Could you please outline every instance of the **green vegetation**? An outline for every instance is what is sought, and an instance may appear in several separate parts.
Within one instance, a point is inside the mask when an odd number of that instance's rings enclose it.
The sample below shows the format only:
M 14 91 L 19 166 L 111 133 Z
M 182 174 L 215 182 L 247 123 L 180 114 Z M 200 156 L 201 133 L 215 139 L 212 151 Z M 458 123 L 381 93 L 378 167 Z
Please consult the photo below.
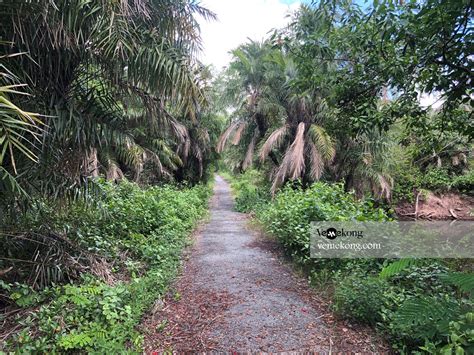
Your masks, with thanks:
M 101 182 L 95 204 L 90 206 L 78 201 L 64 209 L 45 203 L 39 204 L 11 226 L 13 230 L 25 231 L 2 236 L 2 243 L 9 252 L 9 258 L 2 261 L 2 268 L 15 267 L 0 284 L 2 303 L 21 308 L 5 321 L 12 322 L 15 331 L 3 346 L 5 350 L 24 352 L 36 352 L 93 351 L 101 353 L 131 351 L 140 352 L 143 337 L 136 328 L 146 310 L 166 291 L 168 283 L 176 273 L 182 249 L 188 241 L 188 235 L 206 211 L 210 187 L 198 186 L 191 188 L 178 188 L 167 186 L 143 189 L 132 183 L 124 182 L 118 185 Z M 42 263 L 33 269 L 27 264 L 36 261 L 31 259 L 30 248 L 36 249 L 35 257 Z
M 73 194 L 88 178 L 103 175 L 109 180 L 119 180 L 124 177 L 147 183 L 175 180 L 197 182 L 207 177 L 208 167 L 215 157 L 213 145 L 220 131 L 220 117 L 208 108 L 212 95 L 210 71 L 195 58 L 201 41 L 196 18 L 214 19 L 215 15 L 192 0 L 172 1 L 165 0 L 95 1 L 84 0 L 32 1 L 21 0 L 0 2 L 0 164 L 1 209 L 7 210 L 20 193 L 56 195 Z
M 0 350 L 24 353 L 96 352 L 101 353 L 141 352 L 142 336 L 137 328 L 142 315 L 165 290 L 177 268 L 186 239 L 205 212 L 210 190 L 207 184 L 217 166 L 224 167 L 236 193 L 236 209 L 253 214 L 266 231 L 274 236 L 308 275 L 311 282 L 326 292 L 337 315 L 373 326 L 386 336 L 395 351 L 458 354 L 474 352 L 472 263 L 462 260 L 380 260 L 310 259 L 309 254 L 309 223 L 314 220 L 382 220 L 398 218 L 394 211 L 403 203 L 413 204 L 416 212 L 420 197 L 451 192 L 461 201 L 471 201 L 474 193 L 473 151 L 474 128 L 472 79 L 473 63 L 473 2 L 468 0 L 378 0 L 361 6 L 360 1 L 322 0 L 300 5 L 286 28 L 276 29 L 263 42 L 250 41 L 233 50 L 231 63 L 219 74 L 197 60 L 202 45 L 198 19 L 213 20 L 215 15 L 194 0 L 0 0 L 0 305 L 1 309 Z M 446 218 L 471 218 L 474 211 L 459 213 L 447 207 Z M 421 95 L 435 97 L 428 106 L 421 104 Z
M 269 200 L 271 196 L 269 192 L 269 188 L 264 177 L 261 173 L 256 170 L 247 170 L 246 172 L 238 176 L 238 178 L 227 172 L 221 172 L 219 174 L 231 182 L 231 187 L 236 194 L 235 199 L 235 207 L 238 212 L 250 212 L 259 209 L 260 204 L 266 204 Z
M 223 155 L 226 168 L 238 175 L 230 176 L 236 195 L 237 210 L 252 213 L 266 231 L 277 239 L 294 261 L 306 271 L 311 282 L 332 299 L 332 308 L 339 316 L 372 325 L 387 337 L 394 350 L 401 352 L 470 353 L 474 349 L 472 264 L 468 261 L 432 260 L 311 259 L 309 253 L 309 222 L 320 220 L 384 220 L 398 217 L 394 212 L 399 203 L 410 202 L 415 212 L 403 215 L 418 217 L 420 201 L 434 194 L 454 193 L 462 201 L 472 201 L 464 195 L 474 195 L 472 161 L 474 132 L 472 82 L 473 7 L 470 1 L 442 0 L 408 1 L 374 1 L 362 6 L 356 1 L 323 0 L 300 6 L 287 27 L 276 30 L 262 42 L 248 41 L 234 50 L 232 62 L 220 78 L 224 89 L 223 100 L 232 110 L 227 128 L 220 137 L 217 148 Z M 422 105 L 420 97 L 429 94 L 434 97 L 429 106 Z M 450 207 L 445 210 L 444 218 L 459 218 Z M 472 218 L 472 206 L 470 211 L 463 218 Z
M 299 184 L 287 185 L 271 200 L 268 186 L 245 186 L 260 181 L 258 172 L 251 171 L 231 179 L 236 193 L 236 206 L 239 210 L 252 212 L 265 231 L 274 236 L 296 263 L 306 272 L 311 283 L 320 290 L 326 290 L 326 296 L 332 299 L 332 309 L 341 317 L 373 326 L 388 338 L 394 350 L 408 352 L 424 350 L 437 353 L 453 351 L 467 353 L 474 349 L 473 312 L 474 277 L 472 273 L 455 271 L 460 267 L 448 260 L 404 259 L 396 262 L 380 259 L 311 259 L 309 250 L 311 221 L 322 220 L 338 221 L 351 220 L 386 220 L 390 217 L 382 208 L 376 207 L 371 199 L 359 200 L 351 193 L 344 192 L 343 185 L 317 182 L 303 190 Z M 266 187 L 268 198 L 259 198 Z M 469 269 L 469 263 L 461 265 L 463 269 Z
M 205 212 L 210 189 L 205 185 L 217 156 L 214 149 L 223 121 L 222 115 L 209 104 L 214 98 L 210 70 L 196 59 L 201 42 L 197 18 L 214 19 L 214 14 L 193 0 L 97 0 L 8 0 L 0 2 L 0 244 L 0 324 L 0 350 L 27 353 L 95 352 L 104 353 L 141 352 L 141 335 L 137 327 L 143 314 L 163 293 L 177 269 L 181 252 L 191 231 Z
M 228 126 L 219 139 L 217 149 L 224 154 L 226 166 L 234 172 L 242 172 L 253 166 L 265 172 L 274 193 L 288 181 L 300 179 L 304 186 L 319 180 L 344 182 L 346 191 L 354 190 L 358 196 L 369 195 L 388 202 L 413 199 L 419 189 L 473 193 L 470 165 L 473 148 L 472 90 L 469 84 L 469 74 L 473 66 L 471 58 L 472 24 L 468 19 L 473 10 L 469 1 L 377 1 L 363 8 L 355 2 L 321 0 L 312 5 L 302 5 L 287 28 L 277 30 L 263 42 L 250 41 L 234 49 L 232 62 L 219 79 L 224 91 L 222 101 L 233 109 Z M 420 93 L 438 95 L 437 106 L 420 106 Z

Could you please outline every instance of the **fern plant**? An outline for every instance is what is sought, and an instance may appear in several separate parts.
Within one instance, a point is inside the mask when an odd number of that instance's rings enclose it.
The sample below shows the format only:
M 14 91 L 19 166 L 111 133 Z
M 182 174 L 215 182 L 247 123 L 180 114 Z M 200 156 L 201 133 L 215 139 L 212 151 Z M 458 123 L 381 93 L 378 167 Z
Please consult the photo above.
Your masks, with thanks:
M 388 278 L 392 276 L 394 276 L 398 274 L 402 271 L 413 265 L 415 265 L 419 263 L 419 259 L 415 259 L 411 258 L 413 259 L 401 259 L 391 263 L 383 268 L 380 273 L 379 276 L 382 278 Z
M 437 273 L 434 277 L 436 285 L 445 285 L 447 289 L 435 289 L 439 292 L 433 292 L 428 284 L 422 283 L 425 294 L 421 295 L 417 292 L 406 299 L 394 313 L 390 321 L 390 328 L 398 332 L 398 336 L 411 339 L 420 349 L 432 353 L 455 354 L 463 354 L 473 349 L 474 332 L 472 327 L 473 311 L 474 273 L 451 272 L 445 267 L 437 267 L 433 264 L 420 268 L 420 264 L 426 264 L 427 260 L 419 259 L 402 259 L 391 263 L 383 268 L 379 275 L 381 279 L 391 278 L 393 282 L 400 282 L 407 279 L 409 275 L 402 276 L 409 270 L 425 270 L 435 267 Z M 447 292 L 441 290 L 450 290 L 458 290 L 458 298 L 454 292 Z

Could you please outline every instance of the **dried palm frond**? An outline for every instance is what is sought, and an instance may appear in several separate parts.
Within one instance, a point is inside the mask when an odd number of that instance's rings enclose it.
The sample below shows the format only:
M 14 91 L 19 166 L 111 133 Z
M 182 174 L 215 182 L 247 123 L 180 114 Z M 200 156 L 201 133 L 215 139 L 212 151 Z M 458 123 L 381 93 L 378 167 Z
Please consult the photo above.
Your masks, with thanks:
M 272 185 L 271 190 L 272 195 L 274 195 L 277 189 L 282 186 L 285 181 L 288 165 L 288 159 L 289 161 L 288 155 L 285 155 L 282 162 L 273 175 L 273 181 Z
M 380 190 L 380 196 L 385 198 L 388 200 L 390 200 L 393 187 L 393 179 L 389 176 L 385 176 L 381 174 L 378 174 L 378 179 Z
M 304 151 L 305 141 L 304 137 L 305 129 L 305 123 L 301 122 L 298 126 L 296 135 L 294 140 L 288 152 L 289 153 L 290 163 L 288 172 L 291 179 L 296 179 L 300 177 L 303 170 L 305 166 L 304 155 Z
M 272 194 L 276 192 L 277 188 L 281 186 L 285 181 L 288 176 L 291 179 L 295 179 L 300 178 L 305 166 L 304 157 L 305 140 L 304 139 L 305 123 L 301 122 L 298 126 L 295 138 L 293 142 L 285 154 L 282 162 L 278 168 L 274 178 L 271 191 L 272 191 Z
M 288 132 L 288 126 L 286 125 L 277 129 L 273 132 L 272 132 L 263 145 L 260 150 L 260 160 L 263 162 L 272 150 L 278 148 L 281 144 Z
M 96 177 L 99 175 L 98 164 L 99 163 L 98 158 L 98 153 L 96 148 L 92 148 L 86 155 L 84 159 L 84 164 L 86 168 L 86 175 L 89 176 Z
M 234 136 L 232 140 L 232 144 L 234 145 L 238 145 L 241 139 L 242 135 L 242 134 L 247 126 L 247 122 L 243 122 L 239 124 L 238 127 L 235 131 Z
M 107 168 L 106 175 L 106 179 L 110 181 L 119 181 L 123 179 L 124 175 L 122 171 L 116 162 L 112 160 L 110 160 Z
M 253 136 L 251 141 L 247 149 L 247 151 L 244 159 L 242 163 L 242 169 L 245 170 L 250 167 L 251 167 L 253 161 L 253 157 L 255 148 L 256 141 L 258 136 L 258 132 L 256 131 Z
M 324 167 L 324 162 L 314 143 L 311 141 L 307 141 L 308 147 L 308 153 L 310 161 L 311 166 L 310 167 L 310 173 L 309 171 L 310 177 L 314 180 L 319 180 L 322 174 Z
M 239 125 L 241 121 L 234 121 L 221 135 L 217 143 L 216 150 L 218 153 L 222 153 L 229 138 L 231 134 Z

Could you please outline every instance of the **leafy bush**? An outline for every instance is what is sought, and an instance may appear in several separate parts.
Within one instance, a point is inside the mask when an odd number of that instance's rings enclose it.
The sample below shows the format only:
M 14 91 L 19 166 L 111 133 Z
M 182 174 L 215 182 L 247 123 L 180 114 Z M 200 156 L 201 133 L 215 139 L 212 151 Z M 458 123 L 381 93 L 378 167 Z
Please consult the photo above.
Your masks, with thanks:
M 270 195 L 268 191 L 264 189 L 259 188 L 253 189 L 243 188 L 240 193 L 235 200 L 235 209 L 240 212 L 251 212 L 259 209 L 260 206 L 265 205 L 269 201 Z
M 370 277 L 364 278 L 359 275 L 344 278 L 341 282 L 336 285 L 334 296 L 334 310 L 340 315 L 361 322 L 373 325 L 382 320 L 381 315 L 381 311 L 385 303 L 384 296 L 385 291 L 388 287 L 386 281 L 376 277 Z
M 438 261 L 422 260 L 413 261 L 408 259 L 395 262 L 384 269 L 381 275 L 393 286 L 384 293 L 385 305 L 381 312 L 383 321 L 378 326 L 391 337 L 393 347 L 400 350 L 429 349 L 438 351 L 452 345 L 452 350 L 459 348 L 469 349 L 467 339 L 472 335 L 459 327 L 459 332 L 455 333 L 454 324 L 473 308 L 472 300 L 463 296 L 474 290 L 474 275 L 470 273 L 453 273 Z
M 231 182 L 232 189 L 235 194 L 235 209 L 240 212 L 250 212 L 258 210 L 267 203 L 268 203 L 271 197 L 268 184 L 263 174 L 256 170 L 248 170 L 241 174 L 236 176 L 225 173 L 221 173 L 225 178 Z
M 453 190 L 469 194 L 474 194 L 474 171 L 470 170 L 465 174 L 459 175 L 445 168 L 430 168 L 423 174 L 419 168 L 410 165 L 397 169 L 394 175 L 395 182 L 393 192 L 394 202 L 405 201 L 414 202 L 414 189 L 425 189 L 437 192 L 445 192 Z
M 403 259 L 383 267 L 384 261 L 375 259 L 310 259 L 310 221 L 331 220 L 337 221 L 356 220 L 361 221 L 372 220 L 381 221 L 389 219 L 387 213 L 380 208 L 376 208 L 371 200 L 358 200 L 351 194 L 345 192 L 342 185 L 318 182 L 305 189 L 289 185 L 282 189 L 274 198 L 256 209 L 256 217 L 268 232 L 275 236 L 298 264 L 303 266 L 308 273 L 312 283 L 331 291 L 327 284 L 331 282 L 334 290 L 333 297 L 335 312 L 343 317 L 375 326 L 389 338 L 394 349 L 406 352 L 419 351 L 423 348 L 439 350 L 444 349 L 469 349 L 473 334 L 468 327 L 470 323 L 469 309 L 473 304 L 465 297 L 471 284 L 472 274 L 445 277 L 453 273 L 443 261 Z M 425 184 L 432 178 L 440 172 L 435 172 L 426 179 Z M 376 276 L 381 271 L 381 277 Z
M 42 215 L 48 229 L 74 243 L 80 245 L 83 250 L 105 257 L 105 267 L 100 268 L 105 275 L 83 273 L 80 279 L 62 286 L 53 284 L 38 291 L 18 282 L 0 283 L 0 288 L 10 301 L 20 307 L 36 306 L 32 312 L 20 312 L 16 320 L 23 328 L 3 343 L 4 350 L 30 353 L 85 352 L 122 353 L 126 350 L 140 351 L 142 337 L 135 328 L 139 322 L 144 311 L 150 307 L 154 300 L 164 293 L 170 280 L 175 274 L 182 249 L 186 242 L 186 237 L 205 212 L 210 191 L 209 187 L 180 188 L 169 186 L 141 189 L 136 184 L 124 182 L 119 185 L 101 182 L 101 200 L 94 206 L 87 206 L 78 201 L 62 211 L 46 207 Z M 28 227 L 44 232 L 46 226 L 37 224 L 41 219 L 31 213 L 27 218 Z
M 471 195 L 474 195 L 474 170 L 470 170 L 467 174 L 463 175 L 456 176 L 452 181 L 451 186 L 455 189 L 461 192 L 467 193 Z
M 360 275 L 340 276 L 335 280 L 334 309 L 341 316 L 361 322 L 374 325 L 389 337 L 393 348 L 404 352 L 424 349 L 430 349 L 437 353 L 442 349 L 470 349 L 473 335 L 467 325 L 471 324 L 467 315 L 473 306 L 472 301 L 466 298 L 459 297 L 459 292 L 470 292 L 474 281 L 472 274 L 449 273 L 449 269 L 438 262 L 426 260 L 420 260 L 415 263 L 399 263 L 406 265 L 405 269 L 393 273 L 391 277 L 376 278 L 372 276 L 364 277 Z
M 358 201 L 353 194 L 345 192 L 342 184 L 329 184 L 322 182 L 318 182 L 305 189 L 298 187 L 287 186 L 281 190 L 267 207 L 257 212 L 257 217 L 271 234 L 277 237 L 286 249 L 301 263 L 310 262 L 310 222 L 315 221 L 323 221 L 327 220 L 338 221 L 355 220 L 359 221 L 374 220 L 384 220 L 388 218 L 384 210 L 380 208 L 375 208 L 371 200 Z
M 419 188 L 420 184 L 421 177 L 421 173 L 418 168 L 410 166 L 403 169 L 398 169 L 394 175 L 394 187 L 392 192 L 393 200 L 396 203 L 402 201 L 414 202 L 415 198 L 414 189 Z
M 440 168 L 433 168 L 427 170 L 423 175 L 421 179 L 420 184 L 422 187 L 430 190 L 435 191 L 449 190 L 451 186 L 451 178 L 446 169 Z
M 434 342 L 431 340 L 426 340 L 424 346 L 420 347 L 421 350 L 424 350 L 429 353 L 453 354 L 470 354 L 474 353 L 474 312 L 468 312 L 461 315 L 455 320 L 449 322 L 448 332 L 447 337 L 448 339 L 445 345 L 439 342 Z

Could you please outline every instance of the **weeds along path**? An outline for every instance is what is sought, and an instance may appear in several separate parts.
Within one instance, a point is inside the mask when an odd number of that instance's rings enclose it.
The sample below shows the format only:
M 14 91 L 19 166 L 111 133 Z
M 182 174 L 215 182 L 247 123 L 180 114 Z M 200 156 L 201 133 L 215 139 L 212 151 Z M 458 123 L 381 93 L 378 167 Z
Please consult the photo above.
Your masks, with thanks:
M 165 300 L 157 302 L 152 312 L 144 321 L 142 330 L 145 335 L 145 349 L 147 353 L 170 351 L 180 352 L 189 351 L 262 351 L 269 352 L 292 351 L 312 351 L 326 353 L 338 351 L 365 352 L 377 352 L 382 350 L 371 337 L 370 330 L 336 321 L 328 310 L 328 305 L 309 288 L 305 279 L 294 274 L 290 266 L 286 265 L 276 249 L 275 243 L 248 228 L 246 215 L 233 211 L 233 200 L 229 186 L 221 177 L 217 176 L 212 200 L 210 221 L 198 234 L 197 239 L 184 265 L 182 275 L 175 283 Z

